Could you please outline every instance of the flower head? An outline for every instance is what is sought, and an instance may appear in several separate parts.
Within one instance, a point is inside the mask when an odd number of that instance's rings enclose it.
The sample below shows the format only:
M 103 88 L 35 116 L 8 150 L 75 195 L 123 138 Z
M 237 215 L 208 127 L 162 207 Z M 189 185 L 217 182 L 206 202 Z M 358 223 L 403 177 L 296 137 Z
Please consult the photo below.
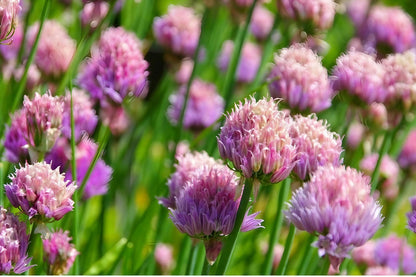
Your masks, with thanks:
M 214 84 L 208 83 L 196 78 L 193 82 L 190 88 L 188 100 L 183 123 L 184 128 L 198 130 L 203 129 L 211 125 L 219 118 L 220 118 L 224 110 L 224 100 L 218 93 Z M 176 93 L 169 98 L 171 105 L 168 109 L 168 116 L 172 123 L 177 124 L 179 120 L 184 103 L 186 91 L 186 85 L 182 85 Z
M 409 134 L 407 138 L 397 159 L 399 164 L 401 168 L 406 169 L 411 169 L 415 168 L 416 164 L 416 130 L 412 130 Z
M 335 14 L 335 2 L 332 0 L 278 0 L 277 2 L 278 10 L 285 16 L 294 20 L 298 20 L 302 22 L 312 22 L 317 28 L 322 29 L 327 29 L 331 27 Z
M 30 219 L 36 218 L 42 221 L 57 220 L 61 219 L 65 214 L 73 209 L 73 202 L 71 198 L 77 186 L 64 180 L 65 176 L 60 174 L 59 169 L 52 170 L 50 165 L 43 162 L 42 163 L 28 164 L 16 170 L 15 174 L 10 176 L 11 182 L 10 184 L 5 185 L 6 194 L 12 205 L 19 208 L 23 212 L 28 215 Z
M 121 104 L 127 96 L 144 97 L 147 92 L 147 80 L 148 72 L 147 70 L 148 64 L 144 59 L 141 49 L 141 43 L 134 34 L 125 30 L 121 27 L 116 28 L 109 28 L 103 32 L 99 41 L 95 44 L 91 50 L 91 58 L 85 62 L 78 77 L 78 81 L 81 87 L 90 93 L 93 98 L 99 100 L 102 104 L 107 102 Z
M 6 42 L 12 38 L 17 24 L 18 16 L 17 16 L 21 9 L 20 2 L 19 0 L 1 0 L 0 3 L 0 43 L 6 40 Z
M 231 113 L 227 115 L 226 120 L 218 138 L 218 145 L 221 158 L 231 160 L 236 170 L 241 172 L 247 178 L 256 178 L 266 182 L 276 183 L 281 181 L 289 175 L 295 165 L 296 150 L 290 137 L 291 121 L 283 111 L 279 111 L 276 102 L 272 99 L 263 98 L 257 102 L 254 98 L 246 99 L 244 104 L 240 102 Z
M 295 116 L 295 119 L 292 125 L 291 136 L 297 149 L 298 156 L 294 171 L 301 180 L 307 179 L 309 174 L 314 172 L 319 166 L 330 164 L 335 166 L 339 166 L 342 160 L 340 156 L 342 151 L 342 142 L 340 136 L 336 133 L 329 131 L 327 123 L 318 119 L 316 115 L 313 114 L 307 117 L 299 115 Z
M 168 274 L 172 267 L 174 262 L 173 257 L 173 249 L 170 245 L 162 243 L 158 243 L 155 248 L 154 255 L 155 260 L 157 264 L 160 268 L 163 274 Z
M 12 269 L 15 274 L 21 274 L 33 266 L 29 266 L 31 259 L 27 257 L 27 250 L 29 242 L 29 237 L 26 232 L 26 222 L 20 222 L 18 218 L 0 206 L 0 273 L 9 274 Z
M 73 89 L 72 93 L 73 103 L 74 127 L 74 136 L 76 141 L 80 140 L 83 134 L 87 134 L 92 135 L 98 122 L 98 118 L 94 109 L 93 108 L 93 103 L 90 97 L 84 91 L 77 89 Z M 62 122 L 62 133 L 66 138 L 71 139 L 71 95 L 68 91 L 64 99 L 64 110 Z
M 410 200 L 411 208 L 411 212 L 409 212 L 406 214 L 408 218 L 408 229 L 409 229 L 415 233 L 416 233 L 416 196 L 414 196 L 409 199 Z
M 92 29 L 94 29 L 100 24 L 101 20 L 105 17 L 108 12 L 109 8 L 110 7 L 108 2 L 104 1 L 96 1 L 92 2 L 89 2 L 85 3 L 81 12 L 80 16 L 82 25 L 84 26 L 88 26 Z
M 28 150 L 26 146 L 27 144 L 26 140 L 27 134 L 27 128 L 26 113 L 22 108 L 21 110 L 16 111 L 12 117 L 11 124 L 6 130 L 4 145 L 5 149 L 5 155 L 8 161 L 13 163 L 24 162 L 29 159 L 29 155 Z
M 76 49 L 76 43 L 68 34 L 67 30 L 59 23 L 53 20 L 48 20 L 44 22 L 35 58 L 35 62 L 41 72 L 48 76 L 54 78 L 58 77 L 68 70 L 71 61 Z M 36 36 L 39 28 L 39 22 L 29 28 L 29 37 L 28 39 L 29 45 L 33 45 Z
M 269 34 L 272 30 L 274 18 L 273 13 L 263 6 L 261 5 L 257 5 L 254 10 L 253 12 L 252 19 L 250 25 L 250 30 L 254 37 L 259 40 L 263 40 L 266 39 Z
M 363 139 L 365 132 L 365 128 L 361 123 L 354 121 L 350 126 L 348 130 L 347 138 L 346 139 L 348 147 L 349 147 L 352 149 L 356 149 L 359 145 L 360 143 Z
M 396 161 L 387 155 L 384 155 L 381 161 L 380 168 L 380 175 L 382 179 L 381 189 L 383 194 L 386 199 L 392 200 L 396 199 L 397 195 L 398 195 L 399 189 L 397 182 L 400 169 Z M 377 153 L 365 156 L 360 163 L 360 169 L 367 175 L 371 176 L 378 160 L 379 155 Z
M 188 81 L 190 77 L 194 66 L 194 62 L 192 59 L 188 58 L 182 60 L 179 70 L 176 72 L 175 77 L 176 82 L 180 84 L 186 84 Z
M 370 267 L 378 265 L 377 264 L 375 260 L 374 253 L 376 243 L 377 242 L 373 240 L 369 240 L 361 246 L 354 248 L 351 253 L 353 261 L 358 264 L 363 264 Z
M 302 111 L 309 110 L 312 112 L 318 112 L 330 107 L 333 94 L 328 78 L 327 71 L 322 65 L 320 59 L 312 50 L 301 44 L 295 44 L 288 48 L 281 50 L 280 54 L 275 56 L 274 60 L 275 64 L 268 77 L 270 94 L 275 98 L 282 98 L 292 108 Z
M 375 5 L 370 9 L 367 20 L 365 22 L 362 26 L 362 30 L 360 32 L 364 41 L 372 42 L 375 46 L 379 46 L 383 49 L 387 47 L 391 50 L 387 52 L 403 52 L 413 47 L 416 41 L 416 36 L 411 17 L 399 7 L 390 7 L 379 5 Z
M 29 145 L 39 151 L 46 152 L 50 150 L 61 133 L 63 110 L 63 104 L 60 98 L 54 97 L 47 93 L 43 95 L 36 93 L 34 98 L 31 101 L 26 95 L 23 103 L 27 124 L 27 133 L 26 140 Z
M 242 50 L 241 55 L 237 69 L 237 77 L 236 77 L 239 82 L 243 82 L 247 83 L 253 81 L 257 74 L 261 59 L 262 54 L 261 52 L 261 48 L 255 44 L 250 42 L 246 42 L 243 46 Z M 226 71 L 228 67 L 233 51 L 234 47 L 234 43 L 228 39 L 224 43 L 220 54 L 218 60 L 217 64 L 221 71 Z
M 386 91 L 384 82 L 386 74 L 384 68 L 380 63 L 376 61 L 374 57 L 366 53 L 355 51 L 351 51 L 337 59 L 337 63 L 333 70 L 332 83 L 334 90 L 340 91 L 344 90 L 351 95 L 368 104 L 375 102 L 383 102 L 386 96 L 387 91 Z
M 314 245 L 319 248 L 319 255 L 328 255 L 334 268 L 338 267 L 340 263 L 348 254 L 353 248 L 362 245 L 373 236 L 380 226 L 382 221 L 381 210 L 381 206 L 374 199 L 370 192 L 371 188 L 369 183 L 370 179 L 354 169 L 342 166 L 336 167 L 332 165 L 326 165 L 317 169 L 311 177 L 310 181 L 293 193 L 292 198 L 288 205 L 289 210 L 285 211 L 286 218 L 299 229 L 304 230 L 310 233 L 319 235 L 319 239 Z
M 171 212 L 170 217 L 175 225 L 181 232 L 185 233 L 194 238 L 203 240 L 205 244 L 207 259 L 211 264 L 215 261 L 222 247 L 222 238 L 230 234 L 233 229 L 241 195 L 237 194 L 238 181 L 234 172 L 224 165 L 217 164 L 213 166 L 205 166 L 199 169 L 184 185 L 180 193 L 176 198 L 176 209 L 170 209 Z M 260 228 L 262 220 L 255 219 L 256 213 L 252 215 L 246 215 L 240 231 L 248 231 L 256 228 Z
M 74 262 L 76 257 L 79 253 L 75 248 L 73 244 L 70 243 L 71 239 L 68 232 L 60 230 L 49 234 L 43 241 L 43 247 L 45 255 L 44 258 L 49 266 L 48 274 L 58 275 L 67 274 Z
M 416 53 L 412 51 L 407 51 L 403 53 L 395 54 L 390 55 L 382 61 L 386 71 L 385 84 L 387 88 L 387 96 L 385 100 L 385 105 L 391 108 L 399 109 L 401 111 L 405 110 L 406 111 L 414 105 L 416 101 Z
M 201 20 L 195 13 L 193 9 L 181 6 L 170 5 L 168 9 L 168 13 L 162 17 L 155 17 L 153 24 L 153 30 L 156 40 L 164 47 L 176 54 L 183 56 L 192 56 L 197 46 L 199 38 L 201 26 Z
M 23 38 L 23 28 L 21 25 L 17 25 L 14 32 L 13 39 L 8 42 L 5 44 L 0 43 L 0 52 L 4 59 L 7 61 L 15 60 L 17 57 Z

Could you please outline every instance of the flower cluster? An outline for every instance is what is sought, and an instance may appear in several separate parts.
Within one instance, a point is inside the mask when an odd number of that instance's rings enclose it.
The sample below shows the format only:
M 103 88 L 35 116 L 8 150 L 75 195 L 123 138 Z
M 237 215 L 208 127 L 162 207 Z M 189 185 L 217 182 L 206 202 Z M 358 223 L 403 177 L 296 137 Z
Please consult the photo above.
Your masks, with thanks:
M 17 16 L 21 9 L 20 2 L 20 0 L 9 0 L 7 1 L 1 1 L 0 4 L 0 43 L 4 42 L 2 41 L 6 41 L 6 42 L 12 38 L 17 24 L 18 19 Z

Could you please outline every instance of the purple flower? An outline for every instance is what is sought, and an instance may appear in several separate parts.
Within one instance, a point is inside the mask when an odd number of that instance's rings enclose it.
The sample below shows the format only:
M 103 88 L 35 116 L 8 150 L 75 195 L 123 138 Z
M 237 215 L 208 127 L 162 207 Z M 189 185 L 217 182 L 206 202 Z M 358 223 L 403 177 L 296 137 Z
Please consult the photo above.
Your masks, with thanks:
M 340 156 L 342 151 L 342 142 L 340 136 L 336 133 L 329 131 L 326 121 L 318 120 L 317 115 L 313 114 L 306 117 L 297 114 L 291 128 L 291 136 L 297 149 L 297 162 L 294 168 L 295 174 L 302 180 L 309 179 L 308 175 L 312 173 L 320 166 L 330 164 L 337 166 L 341 165 L 342 160 Z
M 375 267 L 370 267 L 366 269 L 365 275 L 391 275 L 389 276 L 395 275 L 399 275 L 399 274 L 398 270 L 393 270 L 390 268 L 386 266 L 373 266 Z
M 360 143 L 363 139 L 365 132 L 365 128 L 362 124 L 357 122 L 353 122 L 350 126 L 348 130 L 347 139 L 346 137 L 348 147 L 349 147 L 352 149 L 356 149 L 359 145 Z
M 199 171 L 203 166 L 212 167 L 217 164 L 221 164 L 221 161 L 218 161 L 209 156 L 206 152 L 190 152 L 186 151 L 183 155 L 177 155 L 178 164 L 175 165 L 176 170 L 170 177 L 167 184 L 169 188 L 169 198 L 159 198 L 159 203 L 168 208 L 176 209 L 176 205 L 175 200 L 183 189 L 185 185 L 195 173 Z
M 387 96 L 385 100 L 385 105 L 389 108 L 399 109 L 401 111 L 410 109 L 415 102 L 416 94 L 415 90 L 416 76 L 416 53 L 412 51 L 407 51 L 403 53 L 395 54 L 390 55 L 382 61 L 386 71 L 385 84 L 387 88 Z
M 114 105 L 105 103 L 101 108 L 100 115 L 100 120 L 101 118 L 103 124 L 109 127 L 113 135 L 119 135 L 125 132 L 129 126 L 130 121 L 122 105 Z
M 397 159 L 399 164 L 401 168 L 406 169 L 410 169 L 412 172 L 412 170 L 416 165 L 416 130 L 412 130 L 409 134 L 407 138 Z
M 134 34 L 125 30 L 121 27 L 116 28 L 109 28 L 103 32 L 99 41 L 91 50 L 91 58 L 85 62 L 78 77 L 78 81 L 81 87 L 90 93 L 93 98 L 99 100 L 102 106 L 106 102 L 121 104 L 127 96 L 144 97 L 147 92 L 147 80 L 148 72 L 146 71 L 148 64 L 144 59 L 141 50 L 141 43 Z
M 18 218 L 0 206 L 0 273 L 9 274 L 11 270 L 16 274 L 20 274 L 26 271 L 33 266 L 29 266 L 31 259 L 27 257 L 27 250 L 29 242 L 29 237 L 26 232 L 26 222 L 20 222 Z
M 85 185 L 83 193 L 83 198 L 88 199 L 96 195 L 102 195 L 107 193 L 108 189 L 108 184 L 111 178 L 112 174 L 112 168 L 106 165 L 102 159 L 99 159 L 93 169 L 90 176 Z M 92 162 L 98 148 L 98 145 L 91 140 L 84 137 L 77 146 L 76 153 L 77 185 L 80 186 Z M 71 170 L 68 170 L 66 174 L 68 180 L 72 180 Z
M 370 193 L 370 178 L 357 171 L 354 169 L 342 166 L 336 167 L 332 165 L 326 165 L 317 169 L 311 177 L 310 181 L 293 193 L 292 198 L 288 205 L 288 210 L 284 212 L 287 219 L 299 229 L 304 230 L 310 233 L 319 235 L 319 240 L 313 245 L 319 248 L 319 256 L 328 255 L 333 266 L 336 270 L 340 263 L 354 247 L 362 245 L 373 236 L 380 226 L 383 219 L 381 215 L 381 207 Z
M 322 29 L 327 29 L 331 27 L 335 14 L 335 2 L 332 0 L 277 0 L 278 11 L 286 17 L 303 22 L 312 22 L 317 28 Z
M 369 240 L 361 246 L 354 248 L 351 253 L 352 258 L 354 262 L 360 265 L 361 264 L 371 267 L 376 266 L 377 264 L 375 260 L 374 253 L 375 247 L 377 242 L 373 240 Z
M 415 46 L 416 38 L 412 20 L 410 16 L 399 7 L 388 7 L 380 5 L 377 5 L 372 7 L 365 22 L 362 26 L 362 30 L 360 32 L 363 40 L 368 41 L 375 46 L 382 46 L 384 50 L 387 46 L 392 50 L 388 52 L 403 52 Z
M 56 142 L 53 148 L 49 151 L 45 157 L 45 162 L 46 162 L 51 165 L 51 168 L 54 169 L 59 168 L 60 173 L 66 172 L 69 166 L 69 162 L 71 158 L 71 148 L 70 143 L 67 138 L 61 137 L 56 141 Z
M 153 30 L 155 38 L 161 45 L 177 55 L 186 56 L 192 56 L 194 53 L 198 44 L 201 26 L 201 20 L 195 13 L 193 9 L 181 6 L 170 5 L 168 9 L 168 13 L 162 17 L 155 17 L 153 24 Z
M 327 71 L 322 65 L 319 57 L 313 51 L 302 44 L 295 44 L 288 48 L 281 50 L 280 54 L 275 56 L 274 60 L 275 64 L 272 69 L 267 79 L 269 84 L 270 95 L 275 98 L 282 98 L 292 108 L 302 111 L 310 110 L 312 112 L 318 112 L 330 107 L 333 94 L 328 78 Z
M 175 77 L 176 82 L 180 84 L 186 84 L 188 81 L 190 77 L 194 66 L 194 62 L 192 59 L 186 58 L 182 60 L 179 70 L 176 72 Z
M 265 182 L 276 183 L 281 181 L 289 175 L 295 165 L 296 149 L 290 136 L 291 124 L 291 120 L 283 111 L 279 111 L 276 102 L 272 99 L 263 98 L 257 102 L 254 98 L 246 99 L 244 104 L 240 102 L 227 117 L 217 140 L 220 154 L 223 159 L 228 159 L 233 163 L 236 170 L 241 172 L 247 178 L 255 178 Z
M 362 24 L 365 22 L 367 13 L 370 6 L 370 0 L 351 0 L 347 2 L 347 13 L 349 17 L 357 29 L 361 28 Z
M 68 69 L 76 49 L 76 42 L 69 36 L 67 31 L 61 24 L 54 20 L 47 20 L 44 24 L 42 30 L 35 59 L 36 64 L 42 73 L 52 78 L 57 78 L 67 71 Z M 28 41 L 31 48 L 33 44 L 39 28 L 39 22 L 29 28 Z
M 29 159 L 29 154 L 28 152 L 26 139 L 27 133 L 26 114 L 23 109 L 15 112 L 12 118 L 10 127 L 7 127 L 6 131 L 4 144 L 5 150 L 5 155 L 8 161 L 12 163 L 24 162 Z
M 416 233 L 416 196 L 414 196 L 409 199 L 411 204 L 411 212 L 410 212 L 406 214 L 408 218 L 408 229 L 409 229 L 415 233 Z
M 397 271 L 402 270 L 406 274 L 413 274 L 416 272 L 416 268 L 415 251 L 411 246 L 407 244 L 405 240 L 394 235 L 390 235 L 389 237 L 382 239 L 378 240 L 375 249 L 375 260 L 379 265 L 386 266 L 393 270 Z
M 212 264 L 216 259 L 222 247 L 222 239 L 226 236 L 230 234 L 234 226 L 236 216 L 241 197 L 237 191 L 241 194 L 241 190 L 237 190 L 239 183 L 237 178 L 233 171 L 224 165 L 218 164 L 210 167 L 206 166 L 199 169 L 197 173 L 191 176 L 190 180 L 185 183 L 180 193 L 176 198 L 176 209 L 170 208 L 170 217 L 175 225 L 181 232 L 185 233 L 194 238 L 204 240 L 206 251 L 207 260 Z M 254 219 L 258 212 L 250 216 L 246 215 L 245 219 L 242 224 L 241 231 L 247 231 L 261 227 L 262 220 Z
M 183 126 L 187 129 L 200 130 L 205 128 L 216 122 L 221 116 L 224 110 L 224 100 L 218 93 L 215 85 L 210 83 L 205 82 L 199 79 L 195 79 L 190 88 L 189 95 L 184 117 Z M 176 125 L 180 119 L 181 112 L 184 104 L 186 89 L 186 85 L 182 85 L 176 93 L 170 96 L 171 105 L 168 109 L 167 113 L 171 122 Z
M 332 79 L 332 83 L 334 90 L 341 91 L 345 91 L 351 95 L 368 104 L 375 102 L 383 102 L 386 97 L 387 91 L 386 91 L 384 82 L 386 74 L 384 68 L 380 63 L 376 61 L 374 57 L 366 53 L 355 51 L 351 51 L 344 55 L 343 55 L 337 59 L 337 63 L 333 70 Z
M 399 166 L 396 161 L 387 155 L 384 155 L 381 161 L 380 168 L 380 176 L 382 179 L 381 189 L 384 197 L 389 200 L 395 200 L 398 194 L 399 190 L 398 184 L 397 184 L 399 172 L 400 171 Z M 379 157 L 377 153 L 368 155 L 363 158 L 360 163 L 360 168 L 363 172 L 369 176 L 371 176 L 373 172 Z
M 42 221 L 60 220 L 67 212 L 72 211 L 74 203 L 71 198 L 77 186 L 64 180 L 65 176 L 59 173 L 59 169 L 52 170 L 50 165 L 43 162 L 31 165 L 26 163 L 25 167 L 16 170 L 15 174 L 10 176 L 11 182 L 10 184 L 5 185 L 6 194 L 12 205 L 19 208 L 23 212 L 31 219 L 36 218 Z
M 93 2 L 89 2 L 84 4 L 83 8 L 80 15 L 81 20 L 81 24 L 84 26 L 88 26 L 92 29 L 95 29 L 100 23 L 103 18 L 107 15 L 109 8 L 109 3 L 105 1 L 95 1 Z
M 17 15 L 21 11 L 20 0 L 2 0 L 0 3 L 0 44 L 4 41 L 10 40 L 13 36 L 18 20 Z
M 258 71 L 260 65 L 262 53 L 261 52 L 261 48 L 255 44 L 250 42 L 246 42 L 243 46 L 240 59 L 238 65 L 237 70 L 236 77 L 239 82 L 247 83 L 253 81 Z M 220 55 L 219 55 L 217 63 L 220 70 L 225 72 L 228 68 L 229 63 L 234 49 L 234 44 L 232 40 L 228 40 L 224 42 Z
M 66 274 L 68 273 L 76 258 L 79 253 L 75 248 L 70 242 L 72 238 L 69 237 L 69 232 L 60 230 L 53 233 L 48 234 L 45 239 L 42 240 L 44 252 L 45 254 L 44 258 L 49 266 L 48 270 L 48 274 L 59 275 Z
M 21 44 L 23 37 L 23 28 L 21 25 L 17 25 L 15 29 L 13 37 L 10 41 L 5 44 L 0 43 L 0 52 L 6 61 L 16 60 Z
M 263 40 L 266 39 L 269 34 L 272 30 L 274 18 L 273 13 L 271 12 L 266 8 L 262 5 L 257 5 L 254 10 L 253 13 L 252 19 L 250 25 L 250 30 L 254 37 L 259 40 Z
M 166 244 L 162 243 L 158 243 L 155 248 L 154 255 L 155 260 L 163 275 L 164 274 L 168 274 L 170 270 L 171 270 L 174 263 L 173 256 L 173 249 L 171 245 Z
M 74 127 L 74 136 L 76 141 L 80 140 L 83 134 L 87 134 L 92 135 L 98 122 L 98 118 L 93 107 L 93 103 L 90 97 L 84 91 L 77 89 L 73 89 L 72 93 L 73 95 L 73 103 Z M 62 122 L 62 133 L 66 138 L 70 139 L 71 137 L 71 96 L 68 91 L 64 99 L 64 110 Z
M 24 97 L 23 108 L 25 115 L 26 113 L 27 131 L 26 140 L 30 147 L 39 152 L 48 152 L 53 146 L 55 142 L 61 133 L 63 110 L 63 104 L 60 98 L 51 96 L 49 93 L 42 95 L 36 93 L 34 98 L 31 100 L 26 96 Z

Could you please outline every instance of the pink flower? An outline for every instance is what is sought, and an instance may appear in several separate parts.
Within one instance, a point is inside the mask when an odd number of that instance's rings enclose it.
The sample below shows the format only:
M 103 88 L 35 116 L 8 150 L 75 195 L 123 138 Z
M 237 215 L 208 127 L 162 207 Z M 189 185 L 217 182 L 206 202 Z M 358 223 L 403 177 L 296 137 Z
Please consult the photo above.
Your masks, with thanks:
M 27 135 L 27 126 L 26 115 L 25 111 L 22 109 L 15 112 L 12 118 L 10 127 L 6 127 L 6 131 L 4 144 L 5 150 L 5 155 L 8 161 L 13 163 L 24 162 L 29 159 L 29 155 L 27 147 L 27 143 L 26 139 Z
M 154 257 L 157 264 L 160 268 L 163 274 L 168 274 L 172 267 L 174 262 L 173 257 L 173 249 L 170 245 L 162 243 L 158 243 L 155 248 Z
M 168 9 L 168 13 L 162 17 L 155 17 L 153 24 L 153 31 L 156 39 L 161 45 L 177 55 L 186 56 L 192 56 L 197 46 L 199 38 L 201 26 L 201 20 L 195 13 L 193 9 L 181 6 L 170 5 Z
M 20 11 L 21 7 L 18 0 L 1 0 L 0 3 L 0 43 L 4 41 L 10 40 L 13 36 L 18 20 L 17 15 Z
M 416 130 L 412 130 L 409 134 L 402 148 L 401 152 L 398 157 L 398 162 L 401 167 L 400 168 L 413 170 L 415 168 L 416 164 Z
M 46 238 L 42 240 L 43 242 L 43 247 L 45 255 L 44 258 L 49 266 L 48 270 L 48 274 L 58 275 L 67 274 L 72 266 L 74 262 L 76 257 L 79 253 L 75 248 L 73 244 L 70 243 L 71 239 L 68 231 L 59 230 L 59 231 L 52 233 L 48 234 Z
M 19 169 L 16 170 L 15 174 L 10 177 L 12 183 L 5 185 L 6 194 L 12 205 L 19 208 L 23 212 L 31 219 L 36 218 L 42 221 L 60 220 L 67 212 L 72 211 L 74 203 L 71 198 L 76 188 L 75 185 L 65 181 L 65 176 L 60 174 L 59 169 L 52 170 L 50 165 L 44 162 L 31 165 L 27 164 Z
M 81 24 L 84 26 L 88 26 L 92 29 L 95 29 L 100 23 L 103 18 L 107 15 L 109 8 L 109 3 L 105 1 L 94 1 L 96 2 L 91 2 L 85 3 L 81 12 L 80 16 L 81 20 Z
M 271 12 L 266 8 L 262 5 L 257 5 L 254 10 L 253 12 L 252 19 L 250 25 L 250 30 L 255 37 L 255 38 L 259 40 L 263 40 L 266 39 L 269 34 L 272 30 L 274 18 L 273 13 Z

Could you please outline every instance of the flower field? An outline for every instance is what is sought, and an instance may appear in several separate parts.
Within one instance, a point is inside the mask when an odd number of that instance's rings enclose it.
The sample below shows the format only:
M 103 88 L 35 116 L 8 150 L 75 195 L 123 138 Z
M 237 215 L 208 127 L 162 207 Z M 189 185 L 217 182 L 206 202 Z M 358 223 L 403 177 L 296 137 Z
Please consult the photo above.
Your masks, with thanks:
M 416 6 L 411 0 L 83 0 L 0 0 L 0 274 L 56 275 L 410 275 L 416 272 Z

